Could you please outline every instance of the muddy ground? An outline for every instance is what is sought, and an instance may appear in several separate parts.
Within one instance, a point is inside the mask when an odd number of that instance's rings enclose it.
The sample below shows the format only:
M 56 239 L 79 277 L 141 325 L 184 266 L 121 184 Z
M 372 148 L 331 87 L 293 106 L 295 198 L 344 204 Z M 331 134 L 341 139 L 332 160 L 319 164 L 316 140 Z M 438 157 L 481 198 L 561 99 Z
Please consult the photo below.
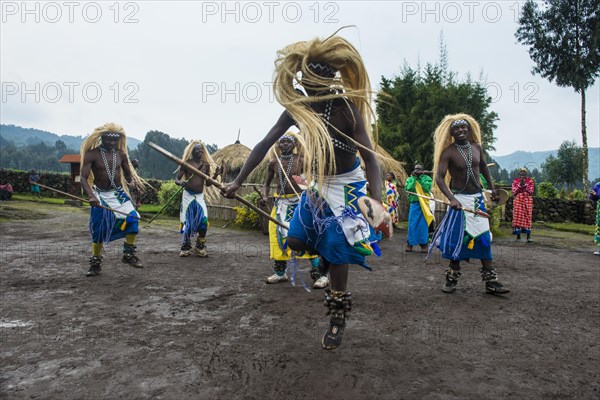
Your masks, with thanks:
M 383 257 L 369 259 L 374 272 L 352 268 L 348 287 L 353 291 L 354 309 L 341 347 L 333 351 L 322 351 L 319 340 L 327 325 L 322 291 L 305 291 L 300 278 L 310 280 L 305 266 L 293 287 L 290 283 L 266 285 L 263 280 L 270 272 L 267 238 L 258 232 L 240 231 L 213 223 L 208 236 L 209 259 L 179 258 L 177 226 L 174 220 L 142 225 L 138 242 L 145 269 L 137 270 L 120 263 L 121 241 L 108 247 L 101 276 L 85 278 L 90 247 L 87 230 L 87 212 L 83 209 L 16 201 L 0 204 L 1 231 L 0 338 L 1 352 L 0 399 L 472 399 L 600 399 L 600 348 L 599 343 L 600 257 L 594 256 L 591 236 L 538 230 L 533 244 L 517 243 L 509 236 L 496 240 L 494 252 L 500 277 L 513 291 L 502 298 L 485 294 L 476 263 L 465 264 L 459 290 L 450 296 L 441 291 L 445 263 L 437 255 L 428 261 L 420 254 L 407 254 L 403 251 L 406 232 L 400 231 L 392 241 L 382 242 Z M 13 219 L 32 209 L 40 219 Z

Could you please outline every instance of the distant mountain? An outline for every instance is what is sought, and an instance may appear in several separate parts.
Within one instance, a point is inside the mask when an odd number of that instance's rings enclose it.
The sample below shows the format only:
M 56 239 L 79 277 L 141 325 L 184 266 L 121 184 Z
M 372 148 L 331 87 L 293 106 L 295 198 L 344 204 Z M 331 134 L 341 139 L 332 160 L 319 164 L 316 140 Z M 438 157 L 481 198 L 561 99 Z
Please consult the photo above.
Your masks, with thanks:
M 557 153 L 556 149 L 551 151 L 543 151 L 533 152 L 519 151 L 503 156 L 492 156 L 501 169 L 505 169 L 509 172 L 523 166 L 531 170 L 536 168 L 540 171 L 542 165 L 546 160 L 548 156 L 552 155 L 556 157 Z M 600 148 L 588 148 L 589 162 L 588 174 L 590 181 L 600 177 Z
M 61 140 L 66 144 L 67 148 L 78 150 L 80 147 L 84 137 L 82 136 L 60 135 L 53 133 L 32 128 L 24 128 L 19 126 L 0 124 L 0 145 L 5 145 L 7 141 L 14 143 L 18 147 L 43 142 L 50 146 L 54 146 L 57 140 Z M 134 138 L 128 137 L 127 140 L 127 145 L 129 149 L 136 149 L 140 141 Z

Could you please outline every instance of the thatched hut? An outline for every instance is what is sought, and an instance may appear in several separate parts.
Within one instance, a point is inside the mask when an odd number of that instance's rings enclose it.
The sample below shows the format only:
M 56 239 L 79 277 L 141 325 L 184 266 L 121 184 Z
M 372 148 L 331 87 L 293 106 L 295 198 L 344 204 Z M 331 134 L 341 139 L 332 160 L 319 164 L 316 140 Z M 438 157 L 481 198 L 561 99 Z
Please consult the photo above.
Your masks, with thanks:
M 226 173 L 222 180 L 225 182 L 232 182 L 237 176 L 252 150 L 238 141 L 225 147 L 212 154 L 213 159 L 218 166 L 224 161 Z M 247 183 L 255 183 L 264 184 L 268 164 L 267 160 L 263 160 L 248 177 L 245 181 Z

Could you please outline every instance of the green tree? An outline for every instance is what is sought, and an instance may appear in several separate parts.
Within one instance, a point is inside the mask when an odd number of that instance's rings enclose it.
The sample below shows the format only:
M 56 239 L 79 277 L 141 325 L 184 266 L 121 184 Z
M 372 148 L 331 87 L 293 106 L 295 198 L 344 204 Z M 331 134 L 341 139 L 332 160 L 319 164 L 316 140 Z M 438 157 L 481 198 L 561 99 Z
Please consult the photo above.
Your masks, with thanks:
M 217 150 L 218 152 L 219 148 L 217 144 L 206 144 L 206 147 L 210 155 L 214 154 Z
M 583 167 L 582 157 L 583 159 L 583 152 L 582 148 L 576 145 L 575 141 L 565 141 L 561 144 L 556 157 L 550 155 L 542 165 L 545 178 L 550 182 L 557 186 L 562 186 L 566 185 L 570 192 L 580 181 Z
M 440 63 L 435 65 L 428 63 L 424 69 L 414 69 L 405 64 L 399 76 L 391 78 L 381 77 L 381 89 L 376 100 L 380 144 L 396 159 L 407 163 L 405 167 L 410 172 L 415 164 L 420 163 L 430 169 L 433 165 L 433 133 L 437 125 L 446 115 L 463 112 L 471 115 L 481 124 L 483 147 L 486 152 L 494 149 L 493 144 L 495 140 L 493 133 L 498 117 L 496 113 L 488 110 L 492 100 L 488 95 L 484 83 L 472 81 L 469 75 L 462 83 L 456 79 L 456 74 L 448 70 L 447 53 L 442 41 Z
M 558 191 L 551 182 L 541 182 L 538 187 L 538 192 L 540 197 L 545 198 L 556 198 L 558 195 Z
M 177 156 L 181 157 L 185 148 L 189 142 L 185 139 L 181 139 L 171 138 L 169 135 L 159 131 L 149 131 L 146 135 L 144 141 L 138 145 L 137 149 L 129 153 L 130 159 L 138 158 L 140 169 L 142 176 L 150 178 L 169 180 L 173 178 L 173 175 L 178 165 L 147 145 L 150 141 L 154 143 Z
M 523 7 L 519 21 L 520 25 L 515 35 L 519 42 L 530 46 L 529 54 L 536 65 L 531 72 L 539 74 L 550 81 L 555 81 L 558 86 L 571 87 L 581 95 L 581 125 L 583 152 L 581 176 L 583 181 L 584 191 L 588 191 L 588 153 L 585 110 L 585 90 L 592 85 L 600 72 L 600 14 L 598 0 L 546 0 L 542 3 L 532 0 L 527 0 Z

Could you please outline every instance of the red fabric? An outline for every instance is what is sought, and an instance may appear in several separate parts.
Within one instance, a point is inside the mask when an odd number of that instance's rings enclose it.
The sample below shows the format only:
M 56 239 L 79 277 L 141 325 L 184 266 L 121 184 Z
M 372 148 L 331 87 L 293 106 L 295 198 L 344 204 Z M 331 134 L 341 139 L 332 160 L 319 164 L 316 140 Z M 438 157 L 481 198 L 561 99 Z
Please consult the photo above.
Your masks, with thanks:
M 513 206 L 513 212 L 512 227 L 527 228 L 531 228 L 532 224 L 533 196 L 534 188 L 534 181 L 530 178 L 525 178 L 525 185 L 521 185 L 521 178 L 516 178 L 512 184 L 512 189 L 514 197 Z

